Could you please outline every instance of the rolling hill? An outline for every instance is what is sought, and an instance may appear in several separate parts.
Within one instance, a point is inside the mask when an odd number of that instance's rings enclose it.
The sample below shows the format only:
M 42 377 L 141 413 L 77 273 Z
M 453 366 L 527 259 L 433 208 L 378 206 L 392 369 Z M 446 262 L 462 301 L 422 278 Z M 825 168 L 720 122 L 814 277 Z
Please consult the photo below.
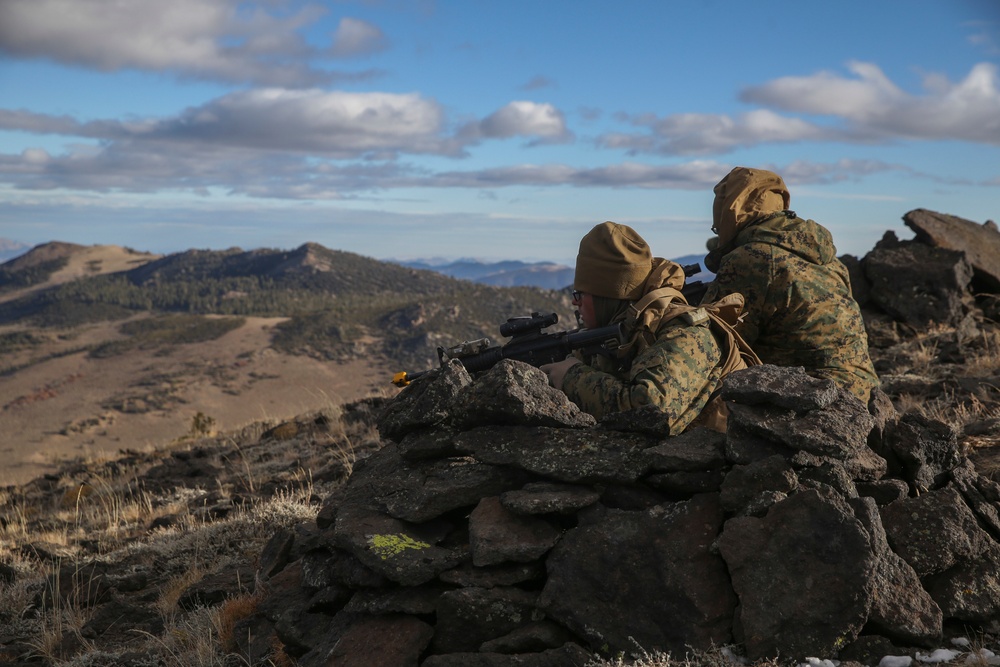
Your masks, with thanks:
M 309 243 L 293 250 L 196 250 L 160 256 L 117 247 L 55 243 L 39 246 L 0 266 L 0 410 L 7 436 L 0 453 L 8 459 L 0 483 L 42 473 L 58 459 L 118 450 L 123 443 L 157 445 L 184 435 L 200 412 L 220 428 L 231 429 L 263 416 L 278 418 L 371 395 L 396 392 L 389 382 L 395 371 L 418 370 L 438 364 L 436 348 L 486 336 L 502 343 L 496 329 L 508 318 L 537 311 L 556 312 L 561 319 L 556 328 L 571 328 L 573 320 L 568 293 L 529 287 L 502 288 L 455 279 L 433 271 L 409 268 Z

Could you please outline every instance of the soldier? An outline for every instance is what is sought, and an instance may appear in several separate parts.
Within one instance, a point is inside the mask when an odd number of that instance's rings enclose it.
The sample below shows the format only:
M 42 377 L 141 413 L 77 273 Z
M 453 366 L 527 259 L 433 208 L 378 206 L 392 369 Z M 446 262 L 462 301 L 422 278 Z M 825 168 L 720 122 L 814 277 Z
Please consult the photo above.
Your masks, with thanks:
M 622 322 L 626 341 L 614 359 L 598 356 L 584 360 L 572 356 L 561 362 L 542 366 L 553 386 L 561 390 L 583 410 L 598 418 L 607 414 L 652 405 L 667 415 L 669 435 L 677 434 L 700 423 L 720 431 L 725 429 L 725 404 L 714 395 L 726 373 L 746 366 L 746 359 L 759 363 L 755 356 L 736 339 L 726 321 L 734 322 L 743 302 L 739 294 L 720 304 L 690 307 L 683 296 L 684 274 L 681 265 L 653 256 L 646 242 L 630 227 L 606 221 L 594 227 L 581 241 L 574 276 L 574 304 L 586 329 Z
M 736 329 L 765 363 L 783 366 L 800 366 L 815 377 L 831 379 L 866 403 L 879 382 L 869 355 L 867 335 L 858 304 L 852 296 L 848 271 L 838 259 L 830 231 L 814 221 L 800 218 L 789 207 L 790 195 L 781 177 L 769 171 L 737 167 L 716 185 L 712 229 L 717 236 L 709 240 L 705 267 L 717 274 L 702 300 L 707 303 L 734 292 L 745 297 L 745 314 Z

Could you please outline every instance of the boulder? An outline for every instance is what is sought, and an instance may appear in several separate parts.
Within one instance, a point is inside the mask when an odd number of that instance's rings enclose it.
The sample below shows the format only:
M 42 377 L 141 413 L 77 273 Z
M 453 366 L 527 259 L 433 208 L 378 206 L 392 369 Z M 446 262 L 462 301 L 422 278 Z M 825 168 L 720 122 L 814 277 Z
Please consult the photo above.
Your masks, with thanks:
M 981 558 L 961 563 L 941 573 L 929 577 L 926 582 L 928 593 L 939 603 L 946 618 L 968 625 L 981 628 L 988 633 L 1000 633 L 1000 547 L 995 542 L 988 545 Z
M 957 431 L 949 424 L 923 416 L 918 413 L 911 412 L 904 415 L 888 429 L 885 439 L 885 445 L 902 467 L 901 476 L 919 493 L 938 488 L 949 480 L 949 471 L 959 464 L 961 457 L 959 448 Z
M 443 593 L 439 599 L 433 644 L 437 653 L 455 653 L 479 651 L 483 643 L 503 637 L 516 630 L 544 618 L 544 614 L 537 608 L 538 594 L 513 587 L 496 587 L 492 588 L 463 588 Z
M 972 268 L 963 252 L 932 247 L 915 241 L 898 241 L 892 231 L 888 233 L 861 261 L 865 274 L 871 286 L 869 299 L 888 314 L 912 327 L 923 329 L 932 323 L 957 326 L 965 316 L 969 285 L 972 278 Z
M 902 499 L 883 507 L 880 511 L 889 542 L 895 552 L 910 564 L 920 577 L 941 573 L 960 563 L 976 559 L 988 549 L 992 541 L 988 534 L 979 526 L 975 516 L 965 503 L 961 495 L 955 488 L 949 486 L 939 490 L 928 492 L 916 497 Z
M 587 640 L 592 648 L 615 652 L 633 650 L 636 644 L 682 655 L 690 648 L 703 649 L 731 642 L 732 615 L 736 602 L 724 564 L 712 547 L 724 520 L 717 494 L 695 496 L 690 501 L 660 505 L 646 511 L 606 510 L 589 524 L 568 531 L 547 559 L 548 576 L 540 601 L 547 615 Z
M 900 644 L 931 647 L 941 640 L 943 633 L 943 616 L 942 611 L 931 595 L 922 586 L 918 575 L 908 563 L 890 548 L 877 506 L 872 498 L 859 498 L 850 501 L 856 517 L 867 531 L 876 561 L 873 580 L 874 594 L 868 622 L 870 629 Z
M 592 427 L 597 421 L 590 415 L 583 412 L 560 391 L 550 386 L 544 372 L 525 363 L 506 359 L 499 362 L 480 377 L 462 395 L 453 408 L 453 418 L 463 430 L 483 425 L 496 424 L 559 427 Z
M 424 584 L 469 557 L 463 549 L 438 546 L 450 530 L 450 526 L 441 522 L 430 525 L 425 524 L 416 526 L 393 518 L 379 512 L 355 507 L 346 507 L 338 515 L 336 525 L 336 542 L 338 547 L 348 552 L 368 567 L 391 581 L 410 586 Z
M 732 577 L 732 584 L 739 599 L 736 621 L 739 630 L 736 639 L 744 644 L 748 657 L 753 660 L 776 656 L 832 655 L 855 639 L 868 620 L 875 592 L 875 558 L 868 533 L 844 500 L 811 489 L 796 493 L 772 506 L 764 518 L 740 517 L 727 520 L 719 541 L 719 549 Z
M 983 291 L 1000 293 L 1000 232 L 995 224 L 990 221 L 980 224 L 955 216 L 922 209 L 916 209 L 906 213 L 903 217 L 904 223 L 915 232 L 917 240 L 931 246 L 957 251 L 964 253 L 974 272 L 975 280 L 980 283 Z
M 424 428 L 447 425 L 451 423 L 453 405 L 472 382 L 470 375 L 458 360 L 452 360 L 439 369 L 433 369 L 410 383 L 381 413 L 377 421 L 377 427 L 383 438 L 394 441 L 400 441 L 407 433 Z
M 456 445 L 463 451 L 468 452 L 477 460 L 495 466 L 511 467 L 558 481 L 571 483 L 634 482 L 647 472 L 648 461 L 642 452 L 657 442 L 648 436 L 594 429 L 590 430 L 511 426 L 487 426 L 460 433 L 455 438 Z
M 473 565 L 479 566 L 495 565 L 507 562 L 532 562 L 543 556 L 558 542 L 562 532 L 559 527 L 540 517 L 517 515 L 504 508 L 498 496 L 483 498 L 469 517 L 469 539 Z

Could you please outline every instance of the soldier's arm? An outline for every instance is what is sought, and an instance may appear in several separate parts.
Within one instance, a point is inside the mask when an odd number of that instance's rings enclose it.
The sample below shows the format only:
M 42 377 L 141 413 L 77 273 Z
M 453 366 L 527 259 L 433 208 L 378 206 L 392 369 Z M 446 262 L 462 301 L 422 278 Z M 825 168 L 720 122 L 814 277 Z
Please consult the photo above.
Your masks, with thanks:
M 567 372 L 563 385 L 563 392 L 583 410 L 599 418 L 607 414 L 653 405 L 667 415 L 671 434 L 679 433 L 699 414 L 718 383 L 718 362 L 721 354 L 708 327 L 679 326 L 668 329 L 655 344 L 636 357 L 626 378 L 620 378 L 584 364 L 576 365 Z

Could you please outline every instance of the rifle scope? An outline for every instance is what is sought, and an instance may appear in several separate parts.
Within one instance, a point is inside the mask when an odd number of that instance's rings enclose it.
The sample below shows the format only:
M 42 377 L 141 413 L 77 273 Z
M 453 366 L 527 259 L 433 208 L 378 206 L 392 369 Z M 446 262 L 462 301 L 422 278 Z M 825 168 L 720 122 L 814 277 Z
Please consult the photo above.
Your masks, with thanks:
M 557 323 L 558 317 L 557 313 L 550 313 L 543 315 L 536 312 L 529 317 L 523 317 L 509 318 L 504 324 L 500 325 L 499 330 L 500 334 L 505 337 L 512 337 L 534 331 L 538 332 L 542 329 Z

